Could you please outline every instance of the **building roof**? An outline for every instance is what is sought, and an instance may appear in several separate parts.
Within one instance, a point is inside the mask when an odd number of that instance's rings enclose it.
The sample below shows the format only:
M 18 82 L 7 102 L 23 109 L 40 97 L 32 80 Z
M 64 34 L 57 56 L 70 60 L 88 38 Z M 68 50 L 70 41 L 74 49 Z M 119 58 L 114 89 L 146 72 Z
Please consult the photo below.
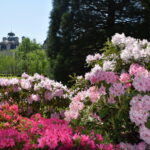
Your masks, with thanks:
M 12 32 L 10 32 L 9 31 L 8 36 L 14 36 L 16 35 Z

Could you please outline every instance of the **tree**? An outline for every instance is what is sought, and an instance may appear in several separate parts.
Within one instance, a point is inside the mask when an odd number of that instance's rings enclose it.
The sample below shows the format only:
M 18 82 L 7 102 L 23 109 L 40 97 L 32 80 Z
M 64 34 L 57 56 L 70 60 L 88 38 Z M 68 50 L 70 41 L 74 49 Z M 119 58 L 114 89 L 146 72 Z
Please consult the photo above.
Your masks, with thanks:
M 41 49 L 41 46 L 38 44 L 37 44 L 35 40 L 32 41 L 28 38 L 23 38 L 22 42 L 17 48 L 18 51 L 22 52 L 27 53 L 31 51 L 38 50 L 36 49 Z
M 26 62 L 28 66 L 28 73 L 33 75 L 34 73 L 45 74 L 43 75 L 48 75 L 49 71 L 48 73 L 48 60 L 46 54 L 44 50 L 35 50 L 35 51 L 27 53 L 27 62 Z
M 150 40 L 150 14 L 149 16 L 150 12 L 150 0 L 141 0 L 142 3 L 144 8 L 143 11 L 143 15 L 144 17 L 143 22 L 141 26 L 141 29 L 140 30 L 142 31 L 140 36 L 144 37 L 146 39 Z
M 43 50 L 42 49 L 40 45 L 36 43 L 36 40 L 31 41 L 29 38 L 25 38 L 21 41 L 23 42 L 17 47 L 16 56 L 20 61 L 19 66 L 17 66 L 21 69 L 21 73 L 24 72 L 29 73 L 27 74 L 32 74 L 36 73 L 48 75 L 48 60 L 45 51 Z
M 48 42 L 48 49 L 47 53 L 50 58 L 50 63 L 51 77 L 54 77 L 58 80 L 62 78 L 62 74 L 60 78 L 59 79 L 60 73 L 58 70 L 64 71 L 63 70 L 61 66 L 59 66 L 60 62 L 61 64 L 64 63 L 64 58 L 66 57 L 62 54 L 60 53 L 64 52 L 65 46 L 61 46 L 66 43 L 64 39 L 64 41 L 62 40 L 61 27 L 63 25 L 62 20 L 65 13 L 66 12 L 68 12 L 69 0 L 54 0 L 53 3 L 53 9 L 50 18 L 51 19 L 49 32 L 48 33 L 47 44 Z M 63 66 L 64 70 L 66 69 L 66 66 Z M 66 73 L 65 71 L 62 73 Z M 64 76 L 66 76 L 65 74 Z
M 75 72 L 79 75 L 84 73 L 87 68 L 84 68 L 84 64 L 86 55 L 94 53 L 103 47 L 103 43 L 115 33 L 118 32 L 120 33 L 123 32 L 129 35 L 139 38 L 143 38 L 140 28 L 143 22 L 144 15 L 143 14 L 143 8 L 140 0 L 135 0 L 76 0 L 53 0 L 53 9 L 49 19 L 51 19 L 49 28 L 48 37 L 48 45 L 47 52 L 50 59 L 51 73 L 54 78 L 59 81 L 66 82 L 69 80 L 68 75 Z

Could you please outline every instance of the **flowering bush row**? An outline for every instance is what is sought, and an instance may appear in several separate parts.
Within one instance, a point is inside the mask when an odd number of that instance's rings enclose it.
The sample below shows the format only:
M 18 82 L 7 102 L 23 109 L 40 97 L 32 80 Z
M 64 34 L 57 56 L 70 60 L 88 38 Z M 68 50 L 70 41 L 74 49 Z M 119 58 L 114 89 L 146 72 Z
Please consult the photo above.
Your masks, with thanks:
M 74 130 L 70 127 L 66 121 L 57 119 L 48 119 L 42 118 L 40 114 L 36 114 L 32 116 L 29 118 L 23 117 L 18 113 L 18 109 L 17 105 L 12 105 L 6 104 L 0 106 L 0 149 L 13 149 L 11 150 L 18 149 L 22 150 L 39 149 L 47 149 L 52 150 L 56 149 L 59 150 L 90 150 L 119 150 L 119 145 L 113 146 L 115 145 L 109 144 L 105 144 L 104 145 L 102 136 L 100 134 L 96 134 L 92 131 L 89 135 L 83 134 L 81 133 L 79 129 Z M 123 142 L 122 145 L 120 146 L 123 146 Z
M 36 73 L 34 76 L 30 76 L 24 73 L 21 78 L 14 78 L 10 79 L 0 78 L 0 98 L 1 103 L 5 103 L 6 101 L 10 103 L 15 103 L 19 105 L 21 109 L 21 112 L 25 114 L 40 113 L 50 114 L 50 112 L 56 112 L 63 109 L 68 106 L 69 103 L 68 96 L 69 91 L 66 86 L 64 86 L 60 83 L 56 82 Z

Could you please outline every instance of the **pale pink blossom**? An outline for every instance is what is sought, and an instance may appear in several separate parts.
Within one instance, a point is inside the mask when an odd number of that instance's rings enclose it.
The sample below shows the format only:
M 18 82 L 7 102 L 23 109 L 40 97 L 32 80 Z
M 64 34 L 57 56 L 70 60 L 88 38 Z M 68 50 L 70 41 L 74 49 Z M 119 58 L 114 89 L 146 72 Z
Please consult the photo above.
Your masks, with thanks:
M 126 38 L 124 33 L 121 34 L 117 33 L 113 36 L 112 35 L 112 39 L 111 42 L 115 45 L 119 45 L 125 43 Z
M 21 88 L 24 89 L 28 90 L 31 89 L 32 85 L 30 81 L 25 79 L 21 79 L 20 84 L 21 84 Z
M 119 145 L 122 150 L 145 150 L 146 148 L 146 143 L 145 142 L 141 142 L 138 144 L 133 144 L 133 145 L 129 143 L 125 143 L 121 142 L 120 145 Z
M 95 65 L 94 69 L 93 67 L 91 71 L 91 72 L 86 73 L 85 75 L 85 79 L 90 81 L 92 84 L 102 81 L 104 81 L 109 84 L 110 83 L 114 83 L 118 80 L 118 76 L 113 72 L 107 72 L 103 71 L 101 67 L 99 65 Z
M 120 75 L 120 79 L 119 80 L 123 83 L 128 83 L 130 79 L 130 75 L 127 73 L 123 73 Z
M 142 92 L 140 91 L 145 92 L 150 91 L 150 74 L 148 73 L 149 74 L 144 74 L 142 71 L 139 75 L 138 73 L 133 80 L 133 83 L 132 83 L 134 87 L 137 91 Z
M 142 97 L 139 95 L 135 97 L 134 96 L 130 103 L 131 106 L 129 114 L 130 114 L 130 118 L 132 122 L 134 122 L 137 126 L 142 125 L 144 125 L 146 123 L 149 116 L 150 106 L 150 96 L 145 95 L 145 96 Z
M 88 55 L 86 58 L 86 62 L 89 64 L 94 61 L 99 60 L 103 57 L 99 54 L 97 53 L 94 55 Z
M 44 76 L 37 73 L 35 73 L 33 77 L 35 80 L 43 80 L 44 78 Z
M 145 109 L 145 111 L 150 111 L 150 96 L 146 95 L 144 95 L 141 100 L 141 101 L 143 105 L 143 109 Z
M 129 69 L 129 74 L 131 75 L 135 75 L 139 72 L 143 72 L 148 71 L 146 69 L 138 64 L 132 64 Z
M 4 86 L 10 86 L 10 83 L 8 79 L 0 78 L 0 86 L 4 87 L 2 86 L 6 87 Z
M 15 78 L 13 78 L 9 80 L 9 84 L 12 85 L 18 85 L 19 83 L 19 79 Z
M 70 122 L 72 119 L 77 119 L 79 115 L 78 111 L 69 111 L 71 110 L 65 112 L 65 120 Z
M 28 74 L 24 72 L 21 77 L 24 78 L 28 78 L 30 76 Z
M 116 96 L 120 96 L 125 93 L 125 87 L 120 83 L 113 83 L 111 87 L 110 86 L 109 91 L 110 95 Z
M 83 109 L 84 108 L 84 104 L 82 102 L 78 101 L 72 101 L 72 102 L 69 106 L 70 110 L 73 111 L 78 111 Z
M 62 97 L 64 93 L 63 89 L 56 89 L 53 93 L 53 97 L 57 96 L 58 97 Z
M 80 101 L 81 100 L 80 93 L 79 93 L 71 99 L 73 99 L 73 101 Z
M 98 90 L 101 96 L 102 95 L 106 95 L 106 87 L 105 87 L 102 85 Z
M 51 100 L 53 97 L 52 92 L 48 91 L 47 90 L 44 94 L 44 98 L 47 100 Z
M 97 89 L 94 85 L 92 88 L 91 86 L 88 90 L 88 95 L 90 99 L 90 101 L 94 103 L 95 102 L 100 98 L 100 92 L 98 91 L 98 87 Z
M 36 102 L 40 100 L 40 99 L 39 95 L 37 95 L 33 94 L 28 97 L 28 101 L 31 105 L 33 102 Z
M 150 129 L 146 128 L 143 124 L 143 126 L 141 126 L 139 131 L 140 135 L 140 138 L 146 142 L 148 144 L 150 144 Z

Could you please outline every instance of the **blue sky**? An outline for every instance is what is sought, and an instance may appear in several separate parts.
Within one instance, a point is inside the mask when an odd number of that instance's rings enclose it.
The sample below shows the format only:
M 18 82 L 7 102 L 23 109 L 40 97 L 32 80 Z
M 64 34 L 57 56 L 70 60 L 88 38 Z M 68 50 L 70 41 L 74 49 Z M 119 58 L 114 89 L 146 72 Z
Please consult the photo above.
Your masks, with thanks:
M 29 38 L 33 39 L 35 38 L 37 42 L 42 44 L 45 39 L 46 39 L 49 23 L 49 15 L 52 8 L 52 0 L 0 0 L 0 42 L 2 39 L 2 37 L 7 36 L 7 33 L 11 31 L 11 27 L 12 29 L 12 31 L 20 38 L 23 36 L 29 37 Z

